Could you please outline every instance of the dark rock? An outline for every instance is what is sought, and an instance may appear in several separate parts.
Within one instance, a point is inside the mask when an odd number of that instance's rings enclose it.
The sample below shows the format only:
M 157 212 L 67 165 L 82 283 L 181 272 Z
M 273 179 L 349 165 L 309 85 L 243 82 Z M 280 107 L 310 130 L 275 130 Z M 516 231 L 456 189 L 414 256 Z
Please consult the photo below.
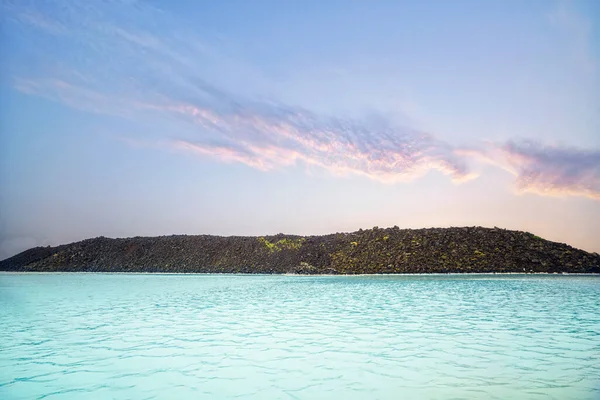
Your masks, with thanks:
M 33 248 L 0 262 L 0 271 L 79 271 L 102 272 L 165 272 L 305 274 L 416 273 L 437 272 L 445 273 L 472 272 L 484 273 L 499 272 L 543 272 L 600 273 L 600 255 L 579 250 L 565 244 L 547 241 L 529 233 L 495 228 L 490 229 L 481 227 L 414 229 L 403 230 L 396 227 L 385 229 L 377 227 L 357 232 L 305 237 L 281 234 L 263 237 L 222 237 L 205 235 L 195 236 L 177 235 L 158 237 L 140 237 L 117 239 L 101 237 L 61 246 Z

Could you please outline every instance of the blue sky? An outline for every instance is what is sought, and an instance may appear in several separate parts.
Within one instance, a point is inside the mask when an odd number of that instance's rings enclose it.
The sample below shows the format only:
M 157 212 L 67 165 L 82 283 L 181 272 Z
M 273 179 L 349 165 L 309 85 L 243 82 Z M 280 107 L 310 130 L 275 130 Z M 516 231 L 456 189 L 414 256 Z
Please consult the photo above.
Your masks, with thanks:
M 390 1 L 257 1 L 18 1 L 1 0 L 0 135 L 0 258 L 35 245 L 52 245 L 101 235 L 113 237 L 183 233 L 233 235 L 287 233 L 318 234 L 378 226 L 418 227 L 481 225 L 520 229 L 592 251 L 600 251 L 600 4 L 595 1 L 434 1 L 412 2 Z

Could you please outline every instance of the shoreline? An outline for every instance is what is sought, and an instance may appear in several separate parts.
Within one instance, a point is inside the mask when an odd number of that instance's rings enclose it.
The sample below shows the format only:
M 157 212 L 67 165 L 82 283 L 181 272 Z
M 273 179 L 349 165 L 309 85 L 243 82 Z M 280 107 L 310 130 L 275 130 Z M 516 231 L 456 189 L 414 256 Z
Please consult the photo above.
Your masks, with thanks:
M 192 275 L 205 276 L 271 276 L 294 277 L 374 277 L 385 276 L 389 277 L 400 276 L 478 276 L 517 275 L 530 276 L 534 275 L 543 276 L 596 276 L 600 277 L 600 273 L 580 273 L 558 272 L 490 272 L 440 273 L 436 272 L 432 273 L 408 273 L 354 274 L 305 274 L 275 273 L 271 274 L 265 273 L 217 273 L 209 272 L 205 273 L 201 272 L 135 272 L 117 271 L 113 272 L 75 271 L 0 271 L 0 275 L 52 275 L 71 274 L 108 275 L 170 275 L 177 276 L 184 275 L 188 276 Z

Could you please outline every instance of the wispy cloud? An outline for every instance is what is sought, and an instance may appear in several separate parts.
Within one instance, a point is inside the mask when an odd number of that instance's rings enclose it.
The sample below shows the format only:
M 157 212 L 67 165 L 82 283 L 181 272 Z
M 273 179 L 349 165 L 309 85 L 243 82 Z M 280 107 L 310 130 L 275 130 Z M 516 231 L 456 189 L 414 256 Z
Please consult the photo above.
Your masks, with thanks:
M 280 104 L 237 102 L 237 108 L 228 113 L 218 113 L 213 110 L 187 105 L 168 110 L 188 116 L 201 127 L 222 133 L 217 143 L 200 139 L 192 141 L 178 141 L 175 146 L 201 154 L 212 155 L 226 161 L 238 161 L 262 170 L 268 170 L 300 162 L 325 168 L 337 175 L 356 174 L 387 183 L 411 180 L 433 169 L 450 176 L 454 181 L 463 181 L 473 177 L 466 165 L 450 146 L 427 134 L 391 126 L 383 121 L 355 120 L 318 116 L 306 110 L 284 106 Z
M 230 95 L 202 83 L 206 105 L 176 102 L 163 96 L 160 102 L 150 102 L 99 92 L 58 79 L 34 80 L 17 79 L 14 86 L 20 91 L 56 100 L 74 108 L 112 115 L 141 117 L 143 112 L 159 115 L 181 131 L 180 136 L 172 138 L 170 147 L 229 162 L 239 162 L 264 171 L 285 167 L 298 163 L 321 167 L 339 176 L 354 174 L 387 183 L 412 180 L 432 170 L 438 170 L 456 182 L 462 182 L 475 177 L 461 157 L 455 154 L 453 147 L 428 134 L 392 125 L 383 119 L 356 119 L 321 116 L 299 107 L 292 107 L 277 103 L 252 101 Z
M 523 142 L 512 142 L 489 149 L 473 143 L 474 152 L 458 151 L 453 144 L 441 140 L 433 134 L 395 125 L 386 119 L 323 115 L 298 106 L 257 99 L 223 88 L 210 77 L 224 64 L 231 70 L 242 68 L 239 62 L 231 62 L 207 43 L 192 27 L 147 4 L 129 1 L 95 1 L 81 2 L 58 0 L 39 8 L 16 2 L 3 10 L 22 29 L 31 29 L 50 43 L 45 49 L 35 45 L 30 51 L 42 52 L 37 57 L 46 61 L 37 68 L 14 77 L 14 86 L 22 92 L 55 100 L 77 109 L 144 121 L 159 121 L 154 130 L 166 128 L 157 144 L 225 162 L 237 162 L 264 171 L 300 164 L 322 168 L 336 175 L 356 175 L 387 183 L 409 181 L 434 170 L 446 175 L 457 183 L 476 177 L 469 167 L 475 155 L 515 174 L 517 190 L 547 195 L 566 194 L 600 199 L 599 153 Z M 136 137 L 131 143 L 144 142 Z
M 124 99 L 102 93 L 89 88 L 60 79 L 51 78 L 47 79 L 31 79 L 17 78 L 13 80 L 14 88 L 24 93 L 34 95 L 61 102 L 70 107 L 77 109 L 96 113 L 114 115 L 124 115 Z
M 552 146 L 530 141 L 512 141 L 505 144 L 499 145 L 490 144 L 483 149 L 458 152 L 466 156 L 474 156 L 485 162 L 498 166 L 516 176 L 515 187 L 518 192 L 527 192 L 547 196 L 580 196 L 600 201 L 600 150 L 586 150 L 563 146 Z
M 436 169 L 456 181 L 463 181 L 473 177 L 466 165 L 454 152 L 452 146 L 437 139 L 432 135 L 401 127 L 394 126 L 382 119 L 354 118 L 319 115 L 303 108 L 272 101 L 256 101 L 225 91 L 205 82 L 202 72 L 202 63 L 215 55 L 193 33 L 171 21 L 157 10 L 141 4 L 134 7 L 122 2 L 115 2 L 109 7 L 93 1 L 84 9 L 73 2 L 61 1 L 70 16 L 55 23 L 67 27 L 62 41 L 84 55 L 90 60 L 74 60 L 67 65 L 67 73 L 43 78 L 17 77 L 15 87 L 24 92 L 56 100 L 75 108 L 113 115 L 131 114 L 160 116 L 180 134 L 172 136 L 172 147 L 228 162 L 240 162 L 265 171 L 300 163 L 323 168 L 337 175 L 360 175 L 382 182 L 408 181 Z M 161 37 L 144 28 L 162 20 Z M 77 70 L 85 79 L 73 81 L 71 70 Z M 31 20 L 20 20 L 25 24 L 32 24 Z M 19 12 L 33 12 L 27 8 Z
M 66 33 L 66 28 L 61 23 L 42 14 L 36 11 L 32 11 L 28 12 L 25 12 L 18 14 L 17 18 L 25 23 L 52 34 L 59 35 Z

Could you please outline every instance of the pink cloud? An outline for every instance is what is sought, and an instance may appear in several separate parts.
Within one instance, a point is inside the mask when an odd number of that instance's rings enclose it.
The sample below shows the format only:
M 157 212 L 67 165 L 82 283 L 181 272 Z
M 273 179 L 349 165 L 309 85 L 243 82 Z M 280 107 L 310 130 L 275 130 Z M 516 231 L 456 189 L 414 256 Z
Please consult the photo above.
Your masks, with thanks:
M 297 110 L 279 105 L 270 107 L 267 112 L 262 111 L 264 104 L 259 107 L 249 104 L 247 108 L 233 113 L 219 113 L 207 108 L 185 104 L 150 106 L 154 109 L 183 116 L 202 128 L 213 129 L 221 134 L 217 139 L 218 145 L 203 142 L 201 138 L 194 140 L 177 140 L 175 147 L 229 162 L 240 162 L 255 168 L 266 170 L 285 167 L 300 162 L 326 169 L 336 175 L 358 175 L 386 183 L 410 181 L 433 169 L 450 176 L 455 182 L 462 182 L 473 178 L 474 174 L 470 173 L 451 147 L 429 135 L 407 129 L 384 126 L 372 126 L 366 121 L 319 117 L 305 110 Z
M 569 147 L 545 145 L 529 141 L 522 141 L 518 142 L 509 142 L 503 145 L 490 145 L 484 150 L 463 150 L 460 154 L 477 158 L 481 161 L 495 165 L 516 176 L 515 187 L 517 192 L 524 193 L 528 192 L 546 196 L 576 196 L 585 197 L 595 200 L 600 200 L 600 152 L 596 150 L 586 150 Z

